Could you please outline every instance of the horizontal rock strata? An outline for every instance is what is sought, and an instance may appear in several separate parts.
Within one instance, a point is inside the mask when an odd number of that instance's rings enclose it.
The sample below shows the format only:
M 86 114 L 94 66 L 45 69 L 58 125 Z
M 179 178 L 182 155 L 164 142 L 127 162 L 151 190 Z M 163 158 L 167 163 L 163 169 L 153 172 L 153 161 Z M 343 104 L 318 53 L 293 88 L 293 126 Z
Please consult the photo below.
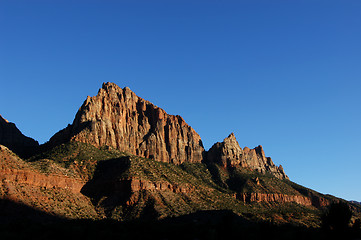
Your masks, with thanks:
M 130 188 L 132 192 L 135 192 L 143 190 L 156 191 L 170 191 L 176 193 L 188 193 L 193 191 L 194 190 L 194 186 L 185 185 L 171 184 L 168 182 L 153 182 L 146 180 L 145 180 L 133 178 L 130 181 Z
M 245 203 L 260 202 L 271 202 L 286 203 L 293 202 L 306 206 L 311 206 L 312 202 L 311 198 L 299 195 L 291 195 L 279 194 L 273 193 L 275 194 L 259 193 L 238 193 L 236 197 Z
M 84 183 L 79 180 L 74 179 L 70 177 L 57 175 L 47 175 L 43 174 L 33 171 L 28 170 L 6 169 L 0 169 L 0 181 L 4 186 L 9 185 L 6 183 L 15 184 L 13 183 L 20 184 L 25 184 L 37 187 L 48 188 L 59 188 L 66 189 L 72 192 L 76 193 L 80 193 L 81 188 L 83 187 Z

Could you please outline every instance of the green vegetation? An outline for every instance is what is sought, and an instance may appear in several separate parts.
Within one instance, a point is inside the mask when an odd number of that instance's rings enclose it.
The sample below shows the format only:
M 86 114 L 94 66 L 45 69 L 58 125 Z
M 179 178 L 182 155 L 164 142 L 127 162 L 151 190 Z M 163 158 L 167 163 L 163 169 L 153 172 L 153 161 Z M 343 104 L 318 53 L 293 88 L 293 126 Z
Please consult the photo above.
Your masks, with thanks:
M 238 167 L 229 169 L 225 169 L 215 164 L 193 163 L 185 163 L 177 165 L 157 161 L 127 154 L 107 147 L 99 148 L 84 143 L 74 142 L 69 142 L 41 153 L 27 160 L 31 165 L 42 172 L 55 174 L 60 173 L 72 177 L 81 178 L 87 182 L 82 191 L 83 196 L 90 200 L 99 217 L 124 221 L 140 219 L 155 218 L 162 219 L 170 217 L 178 217 L 200 211 L 229 210 L 244 218 L 253 222 L 268 222 L 274 224 L 292 224 L 296 226 L 319 227 L 321 220 L 322 211 L 313 207 L 302 206 L 296 203 L 258 202 L 244 203 L 237 198 L 237 194 L 246 193 L 263 193 L 322 197 L 328 200 L 336 199 L 331 196 L 326 196 L 294 183 L 288 180 L 280 180 L 269 174 L 265 174 Z M 86 210 L 81 210 L 81 206 L 74 205 L 74 201 L 68 199 L 65 203 L 69 205 L 68 210 L 74 212 L 73 216 L 86 216 Z M 46 195 L 56 201 L 65 201 L 63 195 L 50 193 L 58 190 L 46 189 Z M 140 180 L 138 190 L 131 186 L 133 180 Z M 71 216 L 71 212 L 64 214 Z
M 40 170 L 45 173 L 52 173 L 57 166 L 66 169 L 67 175 L 76 175 L 86 180 L 91 179 L 92 175 L 93 175 L 98 161 L 122 157 L 127 155 L 127 154 L 120 152 L 109 147 L 97 148 L 91 145 L 83 143 L 72 141 L 55 147 L 47 151 L 43 152 L 28 159 L 29 162 Z

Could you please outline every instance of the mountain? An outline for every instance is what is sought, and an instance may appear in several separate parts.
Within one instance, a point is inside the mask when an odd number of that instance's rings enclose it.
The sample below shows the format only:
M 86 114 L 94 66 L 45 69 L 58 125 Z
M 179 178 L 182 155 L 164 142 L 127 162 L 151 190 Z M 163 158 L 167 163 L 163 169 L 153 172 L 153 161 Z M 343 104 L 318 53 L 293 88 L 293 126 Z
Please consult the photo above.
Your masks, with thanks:
M 127 86 L 123 89 L 112 83 L 104 83 L 96 96 L 87 98 L 77 113 L 73 123 L 66 128 L 54 135 L 49 142 L 50 145 L 57 145 L 72 140 L 91 144 L 98 147 L 106 145 L 125 152 L 163 162 L 168 162 L 179 164 L 186 162 L 201 162 L 203 158 L 203 154 L 204 150 L 200 136 L 186 123 L 182 117 L 167 114 L 164 110 L 137 96 Z
M 73 123 L 53 136 L 47 145 L 54 146 L 71 141 L 83 142 L 99 147 L 106 145 L 118 150 L 142 157 L 153 159 L 157 161 L 179 164 L 186 162 L 218 161 L 214 159 L 223 159 L 223 165 L 236 163 L 248 168 L 264 173 L 268 172 L 282 179 L 287 177 L 283 170 L 282 166 L 276 167 L 270 158 L 266 158 L 261 145 L 253 149 L 246 148 L 242 151 L 233 133 L 221 143 L 217 143 L 208 152 L 204 150 L 200 136 L 186 123 L 182 117 L 167 114 L 164 110 L 139 97 L 127 87 L 123 89 L 112 83 L 104 83 L 96 96 L 87 98 L 77 113 Z M 227 164 L 225 159 L 230 160 Z M 231 152 L 235 152 L 231 157 Z
M 243 150 L 239 145 L 234 134 L 232 133 L 222 142 L 215 143 L 207 153 L 207 161 L 210 162 L 216 163 L 223 167 L 223 168 L 239 166 L 243 168 L 251 169 L 264 174 L 269 172 L 278 178 L 283 179 L 289 179 L 285 173 L 282 166 L 277 167 L 273 162 L 270 157 L 265 157 L 265 154 L 261 145 L 260 145 L 253 149 L 246 147 Z
M 6 146 L 13 151 L 19 155 L 24 156 L 26 156 L 36 148 L 39 146 L 38 142 L 33 139 L 29 137 L 24 136 L 14 123 L 9 122 L 0 115 L 0 144 Z
M 18 156 L 7 147 L 0 145 L 0 213 L 0 222 L 22 221 L 27 218 L 31 221 L 55 221 L 67 219 L 101 221 L 129 222 L 136 221 L 156 221 L 170 229 L 182 221 L 200 224 L 206 228 L 227 222 L 229 218 L 233 219 L 225 229 L 238 228 L 235 224 L 243 224 L 242 231 L 248 232 L 252 225 L 256 230 L 260 223 L 272 223 L 272 227 L 286 224 L 305 229 L 321 227 L 321 217 L 330 204 L 341 202 L 347 203 L 353 214 L 353 219 L 361 218 L 361 206 L 332 196 L 319 193 L 290 181 L 282 166 L 276 166 L 260 145 L 252 149 L 247 147 L 241 148 L 233 132 L 221 142 L 216 143 L 207 151 L 203 148 L 201 138 L 181 117 L 167 114 L 164 110 L 137 96 L 128 88 L 121 88 L 112 83 L 104 83 L 96 96 L 87 98 L 76 114 L 73 123 L 57 133 L 29 157 L 25 159 Z M 11 141 L 10 135 L 2 134 L 5 143 Z

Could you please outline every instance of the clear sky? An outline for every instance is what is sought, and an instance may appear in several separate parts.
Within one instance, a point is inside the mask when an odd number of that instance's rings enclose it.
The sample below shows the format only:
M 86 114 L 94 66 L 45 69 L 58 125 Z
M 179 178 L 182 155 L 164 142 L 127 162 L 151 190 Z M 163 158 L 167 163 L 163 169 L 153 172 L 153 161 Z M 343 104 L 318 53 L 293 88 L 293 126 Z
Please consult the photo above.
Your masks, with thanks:
M 251 0 L 247 1 L 177 0 L 127 1 L 7 0 L 0 0 L 0 115 L 16 124 L 23 133 L 43 143 L 73 120 L 76 112 L 88 95 L 94 96 L 103 82 L 113 82 L 122 87 L 128 86 L 138 95 L 165 109 L 168 113 L 181 115 L 201 136 L 206 149 L 234 132 L 241 146 L 255 147 L 260 144 L 277 165 L 281 163 L 291 180 L 310 188 L 350 200 L 361 200 L 361 126 L 361 1 L 355 0 L 316 0 L 288 1 Z

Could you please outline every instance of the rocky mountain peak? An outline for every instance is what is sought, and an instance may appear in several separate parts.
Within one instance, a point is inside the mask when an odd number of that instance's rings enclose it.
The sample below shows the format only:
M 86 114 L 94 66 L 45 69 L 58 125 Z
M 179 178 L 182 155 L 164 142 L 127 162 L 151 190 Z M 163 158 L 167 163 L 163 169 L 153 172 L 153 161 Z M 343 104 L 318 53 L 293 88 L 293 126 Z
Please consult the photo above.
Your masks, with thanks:
M 229 135 L 229 136 L 224 139 L 223 142 L 227 144 L 238 144 L 238 143 L 235 136 L 233 132 Z
M 215 143 L 209 151 L 205 152 L 199 135 L 185 121 L 181 116 L 170 115 L 160 108 L 138 96 L 127 87 L 121 88 L 115 84 L 107 82 L 102 85 L 96 96 L 88 97 L 78 111 L 72 124 L 56 134 L 50 139 L 49 144 L 53 146 L 70 141 L 76 141 L 91 144 L 97 147 L 104 146 L 109 146 L 128 153 L 148 158 L 152 158 L 158 161 L 180 164 L 184 162 L 201 162 L 205 154 L 207 161 L 216 163 L 225 168 L 237 166 L 248 168 L 263 173 L 269 172 L 280 178 L 287 178 L 282 167 L 275 166 L 271 159 L 266 156 L 261 145 L 253 149 L 241 148 L 233 132 L 221 142 Z
M 232 133 L 221 143 L 217 143 L 213 145 L 207 154 L 207 161 L 216 163 L 225 168 L 230 167 L 234 167 L 238 166 L 249 169 L 257 171 L 263 173 L 270 173 L 278 178 L 283 179 L 288 179 L 288 178 L 284 171 L 282 166 L 277 167 L 269 157 L 266 157 L 262 146 L 260 145 L 252 149 L 245 147 L 243 150 L 239 145 L 234 134 Z
M 259 145 L 253 149 L 256 151 L 257 155 L 261 156 L 263 159 L 265 156 L 265 155 L 262 145 Z
M 207 161 L 214 162 L 220 165 L 225 168 L 228 166 L 234 166 L 240 164 L 241 158 L 243 151 L 241 147 L 239 145 L 235 137 L 234 133 L 231 133 L 228 137 L 224 139 L 221 143 L 219 142 L 215 144 L 211 147 L 207 153 Z
M 128 153 L 148 158 L 153 158 L 158 161 L 167 162 L 171 162 L 177 164 L 184 162 L 202 162 L 204 150 L 200 136 L 186 123 L 182 117 L 167 114 L 164 110 L 145 100 L 139 97 L 127 87 L 121 88 L 113 83 L 104 83 L 96 96 L 87 98 L 77 113 L 73 123 L 63 130 L 54 135 L 49 142 L 50 145 L 56 145 L 68 141 L 77 141 L 91 144 L 98 147 L 106 145 Z

